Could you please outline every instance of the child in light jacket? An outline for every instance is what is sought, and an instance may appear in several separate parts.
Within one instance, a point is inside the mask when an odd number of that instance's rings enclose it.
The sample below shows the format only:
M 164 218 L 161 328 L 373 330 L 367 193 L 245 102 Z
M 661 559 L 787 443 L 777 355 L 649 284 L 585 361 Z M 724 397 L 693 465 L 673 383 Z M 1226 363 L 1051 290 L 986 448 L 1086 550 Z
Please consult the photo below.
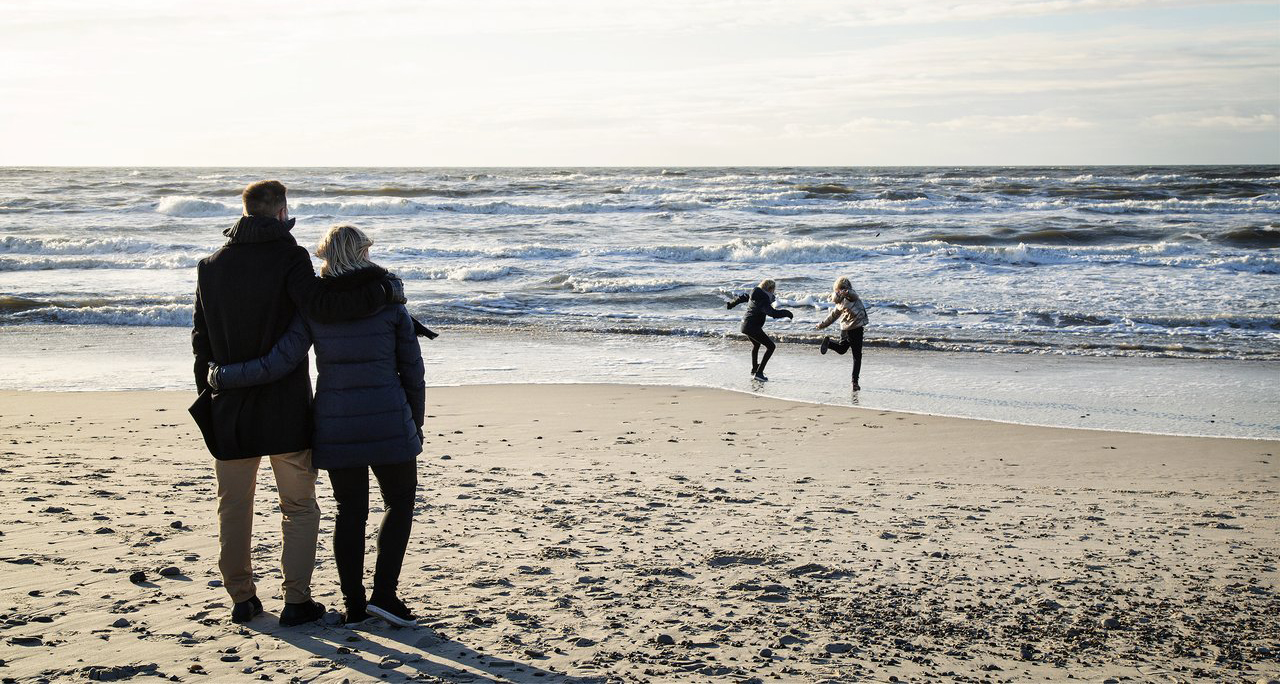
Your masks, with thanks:
M 825 335 L 820 346 L 820 353 L 825 355 L 829 349 L 843 355 L 847 351 L 851 351 L 853 356 L 852 390 L 860 390 L 859 378 L 861 366 L 864 331 L 868 318 L 865 307 L 858 295 L 852 288 L 850 280 L 846 277 L 840 277 L 834 282 L 831 300 L 835 306 L 822 322 L 817 325 L 817 329 L 824 329 L 839 319 L 841 323 L 841 337 L 838 342 Z

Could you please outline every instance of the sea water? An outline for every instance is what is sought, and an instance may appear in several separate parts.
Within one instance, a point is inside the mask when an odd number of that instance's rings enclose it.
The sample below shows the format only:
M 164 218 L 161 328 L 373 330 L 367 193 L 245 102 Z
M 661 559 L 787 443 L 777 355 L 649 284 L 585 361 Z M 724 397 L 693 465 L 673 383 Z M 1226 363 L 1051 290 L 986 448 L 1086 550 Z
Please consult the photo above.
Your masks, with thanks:
M 1238 167 L 353 169 L 0 169 L 0 362 L 12 369 L 21 355 L 24 376 L 0 368 L 0 388 L 67 388 L 56 359 L 75 358 L 74 339 L 115 340 L 117 355 L 130 355 L 127 331 L 160 328 L 145 339 L 166 340 L 175 359 L 187 353 L 180 330 L 190 325 L 195 264 L 225 241 L 221 233 L 240 213 L 238 193 L 248 182 L 270 176 L 288 184 L 297 240 L 309 249 L 333 223 L 357 224 L 374 238 L 373 259 L 404 278 L 412 312 L 433 328 L 467 337 L 497 357 L 493 363 L 462 345 L 441 384 L 500 381 L 678 382 L 750 390 L 742 359 L 746 345 L 735 336 L 741 312 L 725 310 L 724 302 L 765 277 L 778 282 L 779 305 L 794 310 L 795 319 L 770 322 L 767 329 L 783 341 L 766 392 L 806 399 L 997 418 L 964 406 L 1002 398 L 999 375 L 1043 369 L 1026 397 L 1065 399 L 1096 391 L 1101 406 L 1126 386 L 1153 403 L 1183 402 L 1216 416 L 1203 391 L 1221 373 L 1230 392 L 1257 406 L 1254 424 L 1274 424 L 1274 385 L 1280 362 L 1280 166 Z M 849 397 L 847 363 L 816 355 L 831 280 L 847 275 L 869 307 L 863 395 Z M 74 385 L 80 389 L 169 386 L 190 367 L 176 361 L 176 373 L 110 380 L 92 373 Z M 1126 422 L 1129 429 L 1235 434 L 1151 420 Z M 1005 419 L 1077 425 L 1079 419 L 1038 419 L 1019 407 L 1016 391 Z M 1231 384 L 1240 376 L 1267 379 L 1256 391 Z M 893 401 L 874 395 L 896 380 L 904 383 Z M 591 362 L 554 364 L 555 348 Z M 1116 369 L 1109 380 L 1086 371 L 1099 364 Z M 931 376 L 960 386 L 931 387 Z

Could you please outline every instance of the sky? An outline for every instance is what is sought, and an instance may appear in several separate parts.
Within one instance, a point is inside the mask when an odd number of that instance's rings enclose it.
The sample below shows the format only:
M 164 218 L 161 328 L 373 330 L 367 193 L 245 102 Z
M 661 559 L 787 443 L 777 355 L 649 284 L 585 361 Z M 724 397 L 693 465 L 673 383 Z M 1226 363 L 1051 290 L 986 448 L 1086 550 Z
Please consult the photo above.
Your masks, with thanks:
M 170 0 L 0 0 L 0 165 L 239 166 L 490 166 L 999 165 L 1280 163 L 1280 2 L 1121 0 L 362 0 L 174 2 Z

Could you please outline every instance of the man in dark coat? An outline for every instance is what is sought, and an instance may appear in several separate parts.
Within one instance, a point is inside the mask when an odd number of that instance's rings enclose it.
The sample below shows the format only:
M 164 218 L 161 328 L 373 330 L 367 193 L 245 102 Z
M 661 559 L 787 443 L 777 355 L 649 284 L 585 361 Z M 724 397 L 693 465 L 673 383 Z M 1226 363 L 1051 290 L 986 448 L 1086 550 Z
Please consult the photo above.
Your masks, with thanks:
M 227 364 L 256 358 L 269 352 L 300 310 L 317 321 L 338 321 L 368 316 L 389 303 L 404 303 L 402 284 L 393 275 L 350 291 L 325 292 L 314 272 L 307 250 L 298 246 L 290 231 L 295 221 L 288 216 L 286 189 L 279 181 L 271 180 L 250 184 L 243 193 L 245 215 L 223 233 L 230 239 L 222 248 L 199 263 L 192 337 L 197 389 L 210 393 L 212 435 L 206 438 L 216 458 L 220 532 L 220 568 L 225 586 L 234 603 L 232 622 L 245 622 L 263 610 L 253 580 L 251 558 L 253 503 L 257 471 L 262 456 L 269 456 L 279 492 L 283 517 L 283 589 L 286 603 L 279 620 L 286 627 L 320 618 L 324 607 L 311 600 L 310 581 L 314 563 L 320 513 L 315 498 L 316 471 L 311 464 L 311 387 L 308 363 L 303 363 L 279 381 L 258 386 L 220 391 L 208 387 L 207 376 L 209 363 Z

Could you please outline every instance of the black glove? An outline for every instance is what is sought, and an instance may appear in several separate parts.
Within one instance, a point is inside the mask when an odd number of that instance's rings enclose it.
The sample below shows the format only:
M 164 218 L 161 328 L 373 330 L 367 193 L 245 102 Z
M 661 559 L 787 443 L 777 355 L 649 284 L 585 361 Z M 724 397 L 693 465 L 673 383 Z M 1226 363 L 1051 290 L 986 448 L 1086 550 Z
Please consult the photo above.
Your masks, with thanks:
M 780 313 L 784 314 L 787 319 L 794 319 L 794 316 L 792 312 L 788 310 L 781 310 Z
M 218 376 L 219 366 L 215 362 L 211 361 L 208 364 L 209 368 L 206 380 L 211 389 L 216 390 L 220 389 L 218 385 Z
M 388 302 L 392 304 L 403 304 L 407 302 L 404 292 L 404 286 L 402 280 L 398 277 L 391 273 L 388 273 L 387 277 L 384 281 L 384 288 L 387 292 Z
M 438 336 L 438 334 L 427 328 L 415 318 L 411 317 L 415 334 L 417 336 L 425 337 L 430 340 L 435 340 Z
M 425 439 L 422 427 L 417 427 L 417 436 L 421 444 L 425 445 Z

